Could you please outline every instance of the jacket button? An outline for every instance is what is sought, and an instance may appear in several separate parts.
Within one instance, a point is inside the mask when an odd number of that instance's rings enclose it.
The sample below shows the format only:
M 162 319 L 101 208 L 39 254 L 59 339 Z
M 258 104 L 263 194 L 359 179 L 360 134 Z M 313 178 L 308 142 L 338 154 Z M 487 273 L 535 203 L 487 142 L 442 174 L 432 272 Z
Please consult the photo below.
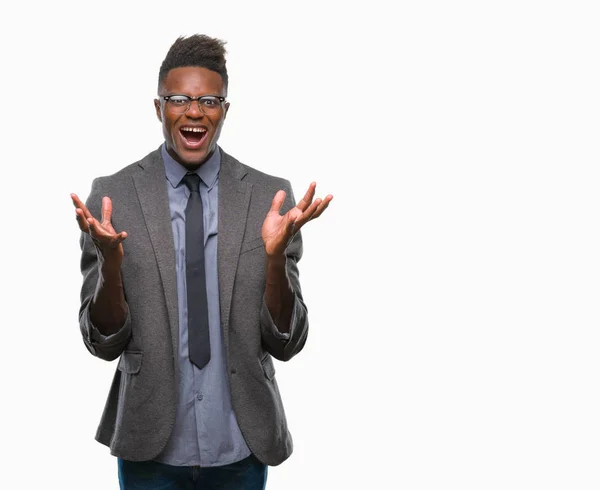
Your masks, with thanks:
M 233 368 L 230 372 L 232 373 L 230 374 L 236 374 L 237 371 L 234 369 Z

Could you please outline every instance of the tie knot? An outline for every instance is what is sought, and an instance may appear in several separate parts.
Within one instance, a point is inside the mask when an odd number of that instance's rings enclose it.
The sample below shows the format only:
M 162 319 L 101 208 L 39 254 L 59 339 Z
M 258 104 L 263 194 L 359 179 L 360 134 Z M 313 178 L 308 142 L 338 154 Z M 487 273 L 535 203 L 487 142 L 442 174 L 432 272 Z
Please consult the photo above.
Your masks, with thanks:
M 185 184 L 191 192 L 199 192 L 200 181 L 200 177 L 195 173 L 188 172 L 184 177 L 183 179 Z

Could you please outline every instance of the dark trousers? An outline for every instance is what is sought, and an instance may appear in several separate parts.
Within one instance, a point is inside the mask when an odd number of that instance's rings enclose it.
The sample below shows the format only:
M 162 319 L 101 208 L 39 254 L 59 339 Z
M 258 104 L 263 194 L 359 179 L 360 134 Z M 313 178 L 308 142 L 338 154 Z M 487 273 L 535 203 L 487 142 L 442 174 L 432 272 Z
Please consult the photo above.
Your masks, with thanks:
M 121 490 L 265 490 L 267 475 L 267 466 L 259 462 L 252 454 L 244 460 L 224 466 L 206 468 L 197 466 L 173 466 L 153 461 L 139 462 L 133 462 L 118 458 L 118 473 Z

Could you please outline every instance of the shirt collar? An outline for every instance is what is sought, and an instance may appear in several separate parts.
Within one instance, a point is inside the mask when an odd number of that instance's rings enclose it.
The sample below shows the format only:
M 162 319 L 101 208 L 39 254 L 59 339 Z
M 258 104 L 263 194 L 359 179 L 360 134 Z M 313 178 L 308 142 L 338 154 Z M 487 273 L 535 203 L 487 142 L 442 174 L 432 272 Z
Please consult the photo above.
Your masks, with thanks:
M 211 157 L 202 164 L 195 172 L 210 190 L 213 187 L 217 180 L 220 168 L 221 158 L 220 148 L 217 146 Z M 166 149 L 166 144 L 161 145 L 161 155 L 164 161 L 167 179 L 174 189 L 178 186 L 188 171 L 185 167 L 173 159 Z

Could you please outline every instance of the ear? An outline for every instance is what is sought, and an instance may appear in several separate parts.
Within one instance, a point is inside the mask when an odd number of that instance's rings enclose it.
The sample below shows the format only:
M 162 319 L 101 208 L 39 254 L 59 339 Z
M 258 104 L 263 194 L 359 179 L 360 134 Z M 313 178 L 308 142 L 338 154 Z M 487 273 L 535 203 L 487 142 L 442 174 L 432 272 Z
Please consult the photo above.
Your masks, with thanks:
M 226 102 L 225 106 L 224 115 L 223 119 L 225 119 L 227 115 L 230 105 L 230 102 Z
M 160 102 L 158 99 L 154 99 L 154 104 L 157 117 L 160 122 L 162 122 L 162 118 Z

